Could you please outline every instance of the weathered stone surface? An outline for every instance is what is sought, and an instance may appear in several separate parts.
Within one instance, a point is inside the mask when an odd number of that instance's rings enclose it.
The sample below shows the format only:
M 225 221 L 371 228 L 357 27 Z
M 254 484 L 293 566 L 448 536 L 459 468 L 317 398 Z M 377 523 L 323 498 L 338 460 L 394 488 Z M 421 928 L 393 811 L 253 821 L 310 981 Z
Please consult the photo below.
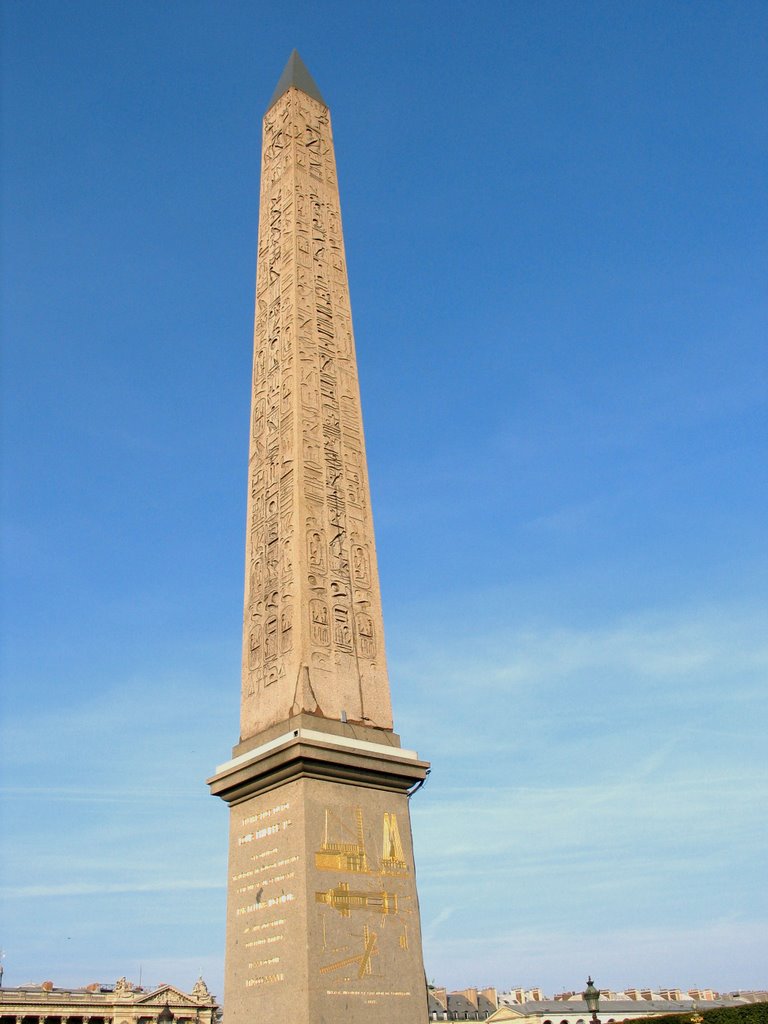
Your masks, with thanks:
M 268 110 L 264 120 L 255 324 L 247 536 L 241 731 L 242 740 L 300 712 L 392 729 L 392 716 L 385 657 L 381 606 L 337 181 L 329 111 L 321 102 L 290 86 Z
M 406 795 L 302 778 L 273 791 L 250 798 L 232 808 L 230 842 L 230 907 L 227 924 L 227 972 L 224 1003 L 228 1020 L 337 1024 L 361 1020 L 371 1024 L 425 1024 L 427 1011 L 418 908 Z

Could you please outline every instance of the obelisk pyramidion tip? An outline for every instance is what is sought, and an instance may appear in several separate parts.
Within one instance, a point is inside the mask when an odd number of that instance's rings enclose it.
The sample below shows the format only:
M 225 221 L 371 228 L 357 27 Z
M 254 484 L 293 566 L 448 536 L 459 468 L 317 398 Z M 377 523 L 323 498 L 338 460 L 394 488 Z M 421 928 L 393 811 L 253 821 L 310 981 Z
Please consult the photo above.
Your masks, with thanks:
M 302 91 L 325 106 L 327 106 L 314 80 L 302 60 L 295 48 L 291 54 L 278 82 L 267 109 L 271 108 L 289 88 L 293 87 Z

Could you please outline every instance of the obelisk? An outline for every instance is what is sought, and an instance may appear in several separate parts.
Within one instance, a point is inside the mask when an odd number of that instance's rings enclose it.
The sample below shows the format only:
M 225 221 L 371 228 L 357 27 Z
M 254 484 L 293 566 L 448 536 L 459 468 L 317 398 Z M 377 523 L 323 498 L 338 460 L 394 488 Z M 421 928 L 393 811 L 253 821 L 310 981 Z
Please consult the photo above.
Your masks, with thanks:
M 224 1006 L 228 1024 L 346 1024 L 425 1024 L 427 1005 L 409 812 L 409 792 L 425 778 L 429 765 L 401 746 L 393 725 L 337 180 L 329 110 L 312 78 L 294 50 L 264 117 L 261 180 L 248 489 L 240 742 L 209 782 L 212 792 L 231 805 Z

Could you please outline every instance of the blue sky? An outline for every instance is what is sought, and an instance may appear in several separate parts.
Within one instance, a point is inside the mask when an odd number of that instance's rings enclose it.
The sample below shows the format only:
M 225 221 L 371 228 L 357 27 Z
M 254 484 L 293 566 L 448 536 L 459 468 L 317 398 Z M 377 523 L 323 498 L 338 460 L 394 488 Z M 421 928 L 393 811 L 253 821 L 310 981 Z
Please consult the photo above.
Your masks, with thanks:
M 261 115 L 291 49 L 297 46 L 333 111 L 396 725 L 434 768 L 412 805 L 428 976 L 441 984 L 580 988 L 590 971 L 602 985 L 766 986 L 766 840 L 766 314 L 768 11 L 753 2 L 430 3 L 52 2 L 8 0 L 3 5 L 3 478 L 5 541 L 3 636 L 2 931 L 7 985 L 50 977 L 60 985 L 128 977 L 190 986 L 199 972 L 222 994 L 227 809 L 208 795 L 203 780 L 237 740 L 247 435 Z

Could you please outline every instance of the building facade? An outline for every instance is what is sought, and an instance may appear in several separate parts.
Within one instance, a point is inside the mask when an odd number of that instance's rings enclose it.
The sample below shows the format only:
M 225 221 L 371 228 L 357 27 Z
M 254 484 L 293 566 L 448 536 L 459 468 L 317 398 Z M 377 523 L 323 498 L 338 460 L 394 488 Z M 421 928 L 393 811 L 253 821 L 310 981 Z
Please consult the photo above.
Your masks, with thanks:
M 656 991 L 630 989 L 625 992 L 602 991 L 597 1017 L 600 1024 L 622 1024 L 637 1019 L 678 1013 L 691 1015 L 701 1003 L 703 1008 L 710 1009 L 720 1006 L 740 1006 L 745 1000 L 729 996 L 718 996 L 710 990 L 696 990 L 695 994 L 676 989 L 664 990 L 668 996 Z M 580 995 L 566 993 L 561 997 L 531 1001 L 519 1002 L 508 994 L 500 994 L 498 1009 L 487 1020 L 494 1022 L 509 1022 L 513 1024 L 591 1024 L 591 1013 Z
M 516 988 L 500 994 L 493 988 L 470 988 L 452 991 L 432 985 L 429 989 L 429 1021 L 508 1021 L 517 1024 L 591 1024 L 591 1014 L 579 993 L 565 992 L 550 998 L 545 997 L 541 988 Z M 702 1009 L 742 1005 L 747 1002 L 768 1001 L 768 993 L 759 991 L 719 993 L 711 989 L 684 990 L 677 988 L 648 989 L 629 988 L 621 991 L 601 990 L 599 1024 L 616 1024 L 637 1019 L 678 1013 L 691 1015 L 698 1007 Z
M 450 991 L 432 986 L 429 991 L 429 1021 L 454 1021 L 458 1020 L 483 1021 L 488 1020 L 498 1007 L 498 995 L 494 988 L 479 989 L 470 987 L 464 990 Z
M 169 984 L 151 990 L 146 990 L 121 978 L 113 985 L 94 984 L 76 989 L 55 987 L 52 982 L 0 989 L 0 1024 L 218 1024 L 220 1013 L 218 1005 L 201 977 L 189 994 Z

